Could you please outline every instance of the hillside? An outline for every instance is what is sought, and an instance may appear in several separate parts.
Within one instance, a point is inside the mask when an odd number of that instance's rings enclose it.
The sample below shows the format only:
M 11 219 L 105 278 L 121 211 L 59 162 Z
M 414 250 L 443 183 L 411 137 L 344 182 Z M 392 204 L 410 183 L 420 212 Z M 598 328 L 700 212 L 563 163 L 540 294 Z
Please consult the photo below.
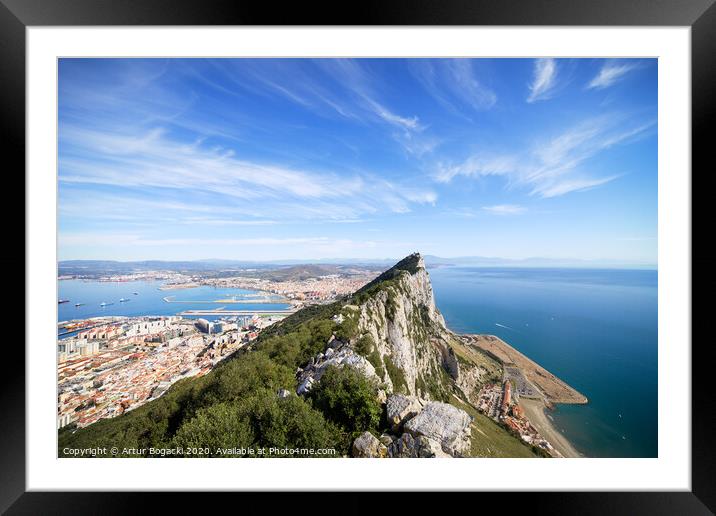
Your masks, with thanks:
M 473 405 L 477 392 L 484 383 L 501 379 L 503 370 L 498 362 L 474 349 L 467 353 L 461 343 L 446 327 L 442 316 L 435 305 L 431 283 L 421 256 L 413 253 L 352 295 L 333 304 L 310 306 L 266 329 L 250 347 L 242 350 L 203 377 L 181 380 L 159 398 L 116 418 L 103 420 L 81 430 L 63 429 L 59 435 L 59 456 L 66 456 L 65 448 L 118 447 L 120 456 L 152 456 L 150 448 L 168 448 L 183 456 L 216 456 L 313 456 L 312 449 L 334 448 L 337 456 L 400 457 L 482 456 L 513 457 L 543 456 L 539 450 L 523 443 L 492 420 L 478 413 Z M 237 449 L 259 450 L 256 455 L 237 453 Z

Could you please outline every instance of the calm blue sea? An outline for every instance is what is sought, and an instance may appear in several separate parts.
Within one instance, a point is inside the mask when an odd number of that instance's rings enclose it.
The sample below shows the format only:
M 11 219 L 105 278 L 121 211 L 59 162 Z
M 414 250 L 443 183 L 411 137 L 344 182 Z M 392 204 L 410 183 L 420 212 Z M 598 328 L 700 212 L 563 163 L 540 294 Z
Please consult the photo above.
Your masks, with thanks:
M 270 304 L 252 303 L 230 304 L 212 303 L 214 301 L 235 296 L 239 299 L 244 295 L 257 293 L 255 291 L 204 286 L 189 289 L 171 290 L 158 290 L 164 283 L 157 281 L 108 282 L 76 280 L 63 280 L 58 282 L 59 299 L 69 299 L 69 303 L 58 304 L 58 322 L 100 316 L 132 316 L 155 315 L 173 315 L 186 310 L 206 309 L 216 309 L 223 307 L 228 310 L 259 310 L 263 309 L 280 310 L 289 307 L 285 304 Z M 190 301 L 187 303 L 167 303 L 162 299 L 169 296 L 178 301 Z M 115 304 L 109 306 L 101 307 L 102 302 Z M 121 298 L 129 299 L 129 302 L 119 303 Z M 83 306 L 75 307 L 75 303 L 82 303 Z
M 587 396 L 588 405 L 558 405 L 556 410 L 550 413 L 556 425 L 581 452 L 590 457 L 656 457 L 658 452 L 657 403 L 657 270 L 519 269 L 443 267 L 429 270 L 438 307 L 444 316 L 448 327 L 459 333 L 487 333 L 497 335 Z

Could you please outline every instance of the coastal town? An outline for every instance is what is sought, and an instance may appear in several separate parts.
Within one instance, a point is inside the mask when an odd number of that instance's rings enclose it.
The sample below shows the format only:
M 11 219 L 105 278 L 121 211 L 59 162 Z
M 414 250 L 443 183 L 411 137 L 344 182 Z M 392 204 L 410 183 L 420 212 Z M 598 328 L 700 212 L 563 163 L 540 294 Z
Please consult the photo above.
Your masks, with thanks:
M 289 302 L 320 302 L 331 301 L 339 297 L 353 293 L 378 275 L 378 271 L 359 268 L 353 268 L 345 272 L 306 275 L 286 273 L 286 269 L 270 270 L 259 273 L 252 269 L 245 271 L 243 275 L 239 272 L 220 277 L 214 277 L 205 273 L 186 273 L 160 270 L 154 271 L 139 271 L 122 274 L 111 274 L 88 278 L 80 274 L 58 276 L 59 280 L 81 279 L 103 282 L 162 281 L 159 289 L 168 291 L 194 288 L 204 286 L 219 288 L 246 289 L 283 297 Z M 287 270 L 299 269 L 295 267 Z
M 277 295 L 283 296 L 291 301 L 304 301 L 315 302 L 330 301 L 342 296 L 351 294 L 376 277 L 378 273 L 365 273 L 349 277 L 334 274 L 300 280 L 273 281 L 261 278 L 237 277 L 201 280 L 201 284 L 225 288 L 237 288 L 262 291 Z
M 120 415 L 162 395 L 172 384 L 183 378 L 205 375 L 218 363 L 255 339 L 263 329 L 305 305 L 329 302 L 358 289 L 375 277 L 374 273 L 363 271 L 348 275 L 334 274 L 280 281 L 238 276 L 211 278 L 168 271 L 144 271 L 118 275 L 106 275 L 92 281 L 105 282 L 162 281 L 157 290 L 180 290 L 206 285 L 218 288 L 252 290 L 256 293 L 216 301 L 227 304 L 244 302 L 263 303 L 271 296 L 293 306 L 286 310 L 252 310 L 238 312 L 224 309 L 179 311 L 179 315 L 132 317 L 108 316 L 58 322 L 57 358 L 58 362 L 58 429 L 72 424 L 81 428 L 103 419 Z M 167 303 L 178 302 L 169 296 L 162 299 Z M 218 320 L 207 320 L 210 315 L 218 316 Z M 205 318 L 188 315 L 205 314 Z M 73 276 L 59 279 L 78 279 Z M 60 304 L 70 301 L 59 299 Z
M 227 320 L 213 322 L 203 319 L 187 319 L 177 316 L 159 317 L 126 317 L 94 318 L 76 323 L 80 328 L 73 336 L 58 340 L 58 429 L 74 423 L 80 429 L 101 419 L 117 416 L 160 396 L 174 383 L 183 378 L 205 375 L 218 363 L 255 339 L 262 329 L 283 318 L 279 316 L 245 318 L 241 324 Z

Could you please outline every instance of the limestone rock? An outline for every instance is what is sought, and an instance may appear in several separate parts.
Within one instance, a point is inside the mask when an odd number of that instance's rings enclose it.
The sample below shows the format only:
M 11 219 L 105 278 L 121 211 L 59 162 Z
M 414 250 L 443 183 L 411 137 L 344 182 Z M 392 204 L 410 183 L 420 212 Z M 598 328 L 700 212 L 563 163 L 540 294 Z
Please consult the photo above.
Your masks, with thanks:
M 357 438 L 355 440 L 352 447 L 352 453 L 353 457 L 366 458 L 382 458 L 387 457 L 388 453 L 387 447 L 383 444 L 374 436 L 370 432 L 366 431 Z
M 429 276 L 422 258 L 418 255 L 412 255 L 401 262 L 408 265 L 400 270 L 392 269 L 383 274 L 391 281 L 386 286 L 361 303 L 358 321 L 358 334 L 369 335 L 376 346 L 376 351 L 384 361 L 388 357 L 393 365 L 402 372 L 409 394 L 418 395 L 419 377 L 426 378 L 438 367 L 443 367 L 443 358 L 439 349 L 433 345 L 432 340 L 447 341 L 451 338 L 442 316 L 435 306 L 434 296 Z M 394 378 L 387 375 L 382 380 L 387 386 L 389 392 L 394 392 L 397 386 L 393 385 Z
M 417 452 L 417 456 L 423 458 L 450 458 L 451 456 L 443 451 L 439 442 L 424 436 L 419 436 L 415 441 L 415 445 Z
M 388 397 L 386 404 L 387 418 L 392 431 L 397 432 L 406 421 L 420 412 L 421 407 L 417 398 L 410 396 L 395 394 Z
M 311 389 L 315 382 L 313 376 L 307 376 L 299 385 L 297 389 L 297 394 L 302 395 L 308 393 Z
M 333 365 L 337 367 L 349 366 L 355 369 L 364 376 L 370 379 L 374 379 L 378 383 L 379 379 L 372 364 L 365 358 L 358 354 L 349 346 L 344 345 L 339 348 L 329 349 L 326 354 L 320 353 L 315 357 L 312 357 L 309 363 L 305 368 L 298 376 L 298 385 L 297 394 L 304 394 L 310 391 L 313 385 L 318 382 L 329 366 Z
M 388 398 L 386 391 L 383 389 L 379 389 L 377 392 L 377 397 L 379 401 L 381 404 L 385 404 L 387 401 L 387 396 Z
M 439 443 L 443 451 L 453 456 L 458 456 L 469 450 L 470 444 L 470 424 L 473 418 L 463 410 L 446 403 L 438 402 L 429 402 L 420 413 L 405 423 L 405 431 L 416 437 L 424 436 Z
M 445 352 L 443 356 L 444 365 L 447 371 L 454 380 L 458 380 L 460 376 L 460 365 L 458 361 L 457 357 L 451 346 L 447 346 Z
M 381 434 L 380 438 L 379 436 L 379 441 L 387 447 L 388 447 L 393 443 L 394 439 L 393 437 L 387 434 Z
M 444 452 L 439 442 L 424 436 L 420 436 L 415 438 L 410 434 L 406 432 L 388 446 L 388 456 L 392 458 L 449 458 L 452 456 Z
M 415 445 L 415 439 L 408 433 L 404 433 L 401 437 L 395 440 L 388 448 L 388 456 L 392 458 L 413 458 L 417 457 L 417 451 Z

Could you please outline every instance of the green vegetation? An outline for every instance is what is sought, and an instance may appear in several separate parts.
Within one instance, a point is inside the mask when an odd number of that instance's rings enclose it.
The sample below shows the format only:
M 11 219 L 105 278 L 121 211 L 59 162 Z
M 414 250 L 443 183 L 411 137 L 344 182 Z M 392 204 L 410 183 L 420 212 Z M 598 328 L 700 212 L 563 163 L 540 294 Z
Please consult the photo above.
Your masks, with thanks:
M 394 392 L 399 393 L 409 394 L 409 388 L 403 371 L 399 367 L 395 365 L 390 356 L 385 356 L 384 359 L 385 367 L 393 385 Z
M 210 456 L 223 456 L 219 449 L 246 448 L 257 450 L 263 447 L 267 452 L 264 456 L 271 456 L 270 449 L 288 447 L 302 449 L 337 448 L 340 433 L 303 399 L 295 396 L 280 398 L 268 392 L 258 392 L 248 396 L 240 401 L 232 403 L 219 403 L 198 411 L 196 416 L 181 426 L 173 440 L 173 446 L 185 448 L 209 448 Z
M 312 320 L 329 320 L 340 312 L 343 304 L 340 300 L 329 304 L 313 305 L 305 307 L 282 320 L 280 323 L 272 325 L 261 332 L 261 339 L 276 335 L 284 335 L 297 330 L 305 323 Z
M 392 318 L 394 314 L 390 313 L 390 306 L 395 303 L 394 296 L 402 290 L 399 280 L 401 275 L 406 274 L 414 274 L 419 270 L 418 265 L 420 258 L 416 253 L 403 259 L 390 269 L 386 271 L 354 293 L 352 297 L 352 302 L 356 304 L 361 304 L 380 291 L 384 291 L 388 292 L 388 305 L 389 317 Z
M 335 333 L 338 339 L 344 342 L 350 342 L 357 334 L 359 314 L 357 311 L 349 308 L 345 308 L 340 312 L 344 319 L 341 323 L 337 325 Z
M 437 401 L 449 402 L 452 394 L 458 390 L 453 387 L 453 383 L 449 375 L 442 366 L 438 365 L 432 368 L 429 375 L 419 374 L 416 382 L 416 386 L 421 392 L 423 396 L 429 395 L 430 398 Z
M 311 390 L 309 397 L 312 401 L 314 406 L 319 410 L 331 421 L 339 426 L 350 436 L 350 440 L 359 434 L 367 430 L 376 432 L 380 423 L 382 411 L 381 405 L 378 401 L 376 395 L 377 386 L 353 368 L 329 366 L 323 375 L 317 387 Z
M 398 262 L 396 265 L 384 272 L 372 281 L 356 292 L 358 294 L 372 290 L 375 286 L 387 286 L 393 280 L 400 276 L 404 272 L 411 274 L 415 274 L 419 269 L 418 264 L 421 257 L 417 254 L 413 254 Z
M 366 358 L 376 370 L 376 374 L 383 380 L 385 376 L 385 371 L 383 361 L 380 353 L 377 348 L 373 339 L 368 333 L 359 338 L 354 346 L 355 351 Z
M 328 341 L 336 327 L 335 323 L 331 320 L 310 319 L 289 333 L 276 335 L 261 339 L 259 343 L 255 346 L 257 350 L 263 351 L 273 360 L 280 364 L 288 366 L 294 370 L 298 367 L 305 365 L 311 357 L 324 350 Z
M 389 279 L 376 283 L 375 280 L 354 293 L 351 299 L 353 304 L 363 304 L 379 292 L 386 292 L 388 296 L 388 304 L 395 305 L 395 300 L 396 292 L 400 292 L 400 286 L 399 281 L 400 271 L 393 279 Z M 390 307 L 387 307 L 389 312 Z

